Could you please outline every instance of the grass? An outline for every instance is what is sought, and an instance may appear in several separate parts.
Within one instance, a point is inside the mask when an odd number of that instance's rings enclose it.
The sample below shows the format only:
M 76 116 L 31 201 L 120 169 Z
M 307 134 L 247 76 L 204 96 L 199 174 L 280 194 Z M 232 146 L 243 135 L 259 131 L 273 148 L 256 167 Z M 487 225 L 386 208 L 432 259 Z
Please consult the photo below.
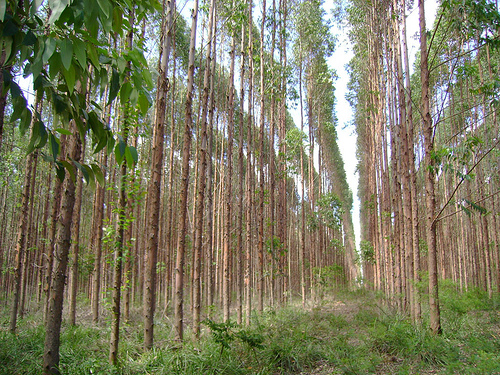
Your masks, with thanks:
M 426 317 L 421 326 L 413 325 L 405 316 L 392 312 L 373 293 L 360 291 L 340 296 L 342 301 L 324 300 L 320 307 L 303 309 L 297 305 L 277 310 L 269 310 L 255 317 L 253 325 L 247 328 L 233 324 L 205 324 L 199 341 L 193 340 L 189 332 L 182 348 L 173 344 L 171 326 L 162 318 L 156 322 L 155 349 L 146 353 L 142 349 L 142 326 L 139 320 L 123 326 L 119 356 L 119 366 L 115 368 L 107 363 L 108 353 L 109 328 L 105 324 L 97 326 L 84 322 L 74 328 L 63 324 L 60 369 L 63 374 L 270 374 L 453 374 L 500 374 L 500 315 L 497 304 L 479 291 L 471 291 L 460 295 L 452 285 L 442 287 L 442 309 L 443 335 L 433 336 L 426 328 Z M 40 374 L 42 360 L 44 333 L 40 315 L 33 313 L 20 321 L 17 335 L 8 333 L 8 310 L 0 312 L 0 374 Z

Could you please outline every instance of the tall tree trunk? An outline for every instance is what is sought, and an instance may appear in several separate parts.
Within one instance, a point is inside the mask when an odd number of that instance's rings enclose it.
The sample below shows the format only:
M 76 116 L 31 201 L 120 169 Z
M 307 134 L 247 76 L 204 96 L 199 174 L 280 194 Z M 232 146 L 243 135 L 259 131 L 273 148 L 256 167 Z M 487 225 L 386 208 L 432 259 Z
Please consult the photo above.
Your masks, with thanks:
M 232 212 L 232 185 L 233 163 L 233 154 L 234 114 L 234 96 L 235 92 L 234 83 L 234 71 L 236 48 L 236 40 L 234 31 L 231 39 L 230 64 L 228 98 L 228 116 L 227 129 L 228 133 L 227 140 L 227 171 L 225 174 L 225 204 L 224 233 L 223 264 L 223 277 L 222 281 L 223 288 L 222 292 L 223 304 L 223 320 L 228 323 L 230 316 L 231 294 L 231 278 L 230 265 L 232 256 L 231 235 L 231 227 L 232 222 L 231 218 Z
M 75 193 L 76 187 L 72 179 L 68 177 L 64 183 L 64 192 L 62 197 L 54 256 L 54 265 L 48 303 L 48 310 L 45 327 L 46 331 L 44 347 L 44 374 L 59 374 L 59 358 L 60 336 L 62 317 L 64 293 L 64 288 L 66 280 L 66 272 L 71 241 L 71 231 L 75 201 Z M 67 151 L 69 160 L 80 161 L 82 149 L 80 135 L 73 120 L 71 126 L 72 135 L 68 137 L 68 143 Z
M 264 49 L 264 38 L 266 18 L 266 0 L 263 0 L 262 7 L 262 19 L 260 37 L 260 107 L 260 120 L 259 143 L 259 195 L 258 218 L 258 267 L 257 274 L 258 282 L 257 286 L 258 292 L 258 311 L 263 312 L 264 284 L 264 198 L 264 191 L 265 187 L 264 182 L 264 140 L 265 118 L 265 89 L 264 72 L 265 68 Z M 271 279 L 273 279 L 273 275 L 271 275 Z
M 431 331 L 435 334 L 441 334 L 440 312 L 438 286 L 436 236 L 435 205 L 436 207 L 435 186 L 435 178 L 434 163 L 432 157 L 434 146 L 432 119 L 430 113 L 428 56 L 426 30 L 424 0 L 419 0 L 420 40 L 421 64 L 421 84 L 422 88 L 421 107 L 421 112 L 423 116 L 423 130 L 424 134 L 426 170 L 425 175 L 426 207 L 426 233 L 428 252 L 429 292 L 430 324 Z
M 247 140 L 246 189 L 246 245 L 245 284 L 245 294 L 246 298 L 245 313 L 245 319 L 246 325 L 250 325 L 251 321 L 252 291 L 252 232 L 252 226 L 253 184 L 252 148 L 253 146 L 252 134 L 253 118 L 253 86 L 254 82 L 253 37 L 253 0 L 249 0 L 249 8 L 248 33 L 249 37 L 248 46 L 249 75 L 248 108 L 247 131 Z
M 180 209 L 179 232 L 176 262 L 175 273 L 175 309 L 174 313 L 175 337 L 176 341 L 182 341 L 184 328 L 183 317 L 183 308 L 184 299 L 183 295 L 184 285 L 184 269 L 187 227 L 187 205 L 189 184 L 191 146 L 193 121 L 192 116 L 193 88 L 194 74 L 194 65 L 196 38 L 196 34 L 198 11 L 198 0 L 195 0 L 192 12 L 192 20 L 189 55 L 187 92 L 185 108 L 185 124 L 183 141 L 182 162 L 182 169 L 180 203 Z
M 162 22 L 160 56 L 158 66 L 159 77 L 157 83 L 155 122 L 154 121 L 151 172 L 151 176 L 148 184 L 147 199 L 147 222 L 146 229 L 148 233 L 146 240 L 146 267 L 145 271 L 143 311 L 144 319 L 144 346 L 146 350 L 151 349 L 153 345 L 154 316 L 156 301 L 156 276 L 158 244 L 162 173 L 164 158 L 163 154 L 164 146 L 164 131 L 166 124 L 166 104 L 169 87 L 168 76 L 168 67 L 172 35 L 172 20 L 175 9 L 175 0 L 164 0 L 164 18 Z
M 80 246 L 80 230 L 83 184 L 83 180 L 81 174 L 79 173 L 76 175 L 79 177 L 77 182 L 73 224 L 72 229 L 72 242 L 71 246 L 72 250 L 72 258 L 70 280 L 71 280 L 69 298 L 69 325 L 76 325 L 76 301 L 77 295 L 79 270 L 78 269 L 78 262 Z M 85 143 L 82 144 L 82 155 L 84 155 Z
M 203 222 L 205 199 L 206 178 L 207 164 L 207 155 L 208 141 L 207 130 L 209 98 L 211 79 L 212 40 L 215 6 L 215 0 L 211 0 L 209 13 L 208 38 L 206 56 L 206 63 L 204 75 L 202 105 L 201 125 L 200 134 L 201 140 L 199 154 L 199 163 L 198 188 L 196 200 L 195 225 L 194 263 L 193 278 L 193 332 L 198 339 L 200 332 L 201 288 L 201 260 L 203 244 Z

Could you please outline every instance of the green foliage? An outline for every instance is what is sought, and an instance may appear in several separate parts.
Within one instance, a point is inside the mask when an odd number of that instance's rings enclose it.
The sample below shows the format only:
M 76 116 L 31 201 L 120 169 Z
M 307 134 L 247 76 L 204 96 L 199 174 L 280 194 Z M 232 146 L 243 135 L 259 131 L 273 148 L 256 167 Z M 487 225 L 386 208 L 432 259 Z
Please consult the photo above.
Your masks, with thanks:
M 360 242 L 360 253 L 361 261 L 370 264 L 375 264 L 375 251 L 373 245 L 368 241 L 364 240 Z
M 60 135 L 70 134 L 67 128 L 70 121 L 74 121 L 81 137 L 90 132 L 94 154 L 105 148 L 112 149 L 115 142 L 113 135 L 103 118 L 102 110 L 96 102 L 89 103 L 85 96 L 90 79 L 92 87 L 101 88 L 101 95 L 109 84 L 108 105 L 118 96 L 122 103 L 130 102 L 133 107 L 138 103 L 144 114 L 152 102 L 149 95 L 153 82 L 140 46 L 120 52 L 114 48 L 112 39 L 105 36 L 121 37 L 132 28 L 128 20 L 128 13 L 133 5 L 125 0 L 99 0 L 96 5 L 93 0 L 48 1 L 51 12 L 48 21 L 45 7 L 40 7 L 42 2 L 37 0 L 20 2 L 8 0 L 5 8 L 0 9 L 0 30 L 6 55 L 3 73 L 5 90 L 10 91 L 13 109 L 10 122 L 18 122 L 22 136 L 31 130 L 31 138 L 28 148 L 28 153 L 37 148 L 41 149 L 48 143 L 50 151 L 42 153 L 46 161 L 54 164 L 59 178 L 64 178 L 66 169 L 74 179 L 75 168 L 81 170 L 87 182 L 101 179 L 102 173 L 96 163 L 89 167 L 60 157 Z M 19 82 L 21 78 L 15 74 L 20 69 L 24 79 L 29 78 L 33 81 L 33 90 L 37 98 L 44 98 L 53 108 L 54 124 L 46 124 L 37 110 L 30 107 Z M 136 8 L 136 16 L 139 20 L 145 16 L 144 12 L 159 9 L 159 2 L 150 0 Z M 119 157 L 127 159 L 129 166 L 136 162 L 137 152 L 127 145 Z M 15 66 L 19 69 L 10 69 Z

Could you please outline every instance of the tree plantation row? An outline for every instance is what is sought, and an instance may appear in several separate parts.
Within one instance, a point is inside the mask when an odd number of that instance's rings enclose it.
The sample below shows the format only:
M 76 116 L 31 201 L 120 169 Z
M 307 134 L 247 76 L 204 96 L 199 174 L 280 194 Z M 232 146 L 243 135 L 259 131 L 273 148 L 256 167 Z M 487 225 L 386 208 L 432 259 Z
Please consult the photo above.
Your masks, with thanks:
M 281 306 L 298 297 L 305 303 L 319 299 L 332 285 L 348 285 L 360 275 L 355 248 L 351 214 L 352 200 L 337 142 L 333 72 L 325 62 L 335 48 L 326 15 L 319 1 L 210 1 L 178 4 L 174 1 L 76 0 L 70 1 L 8 1 L 0 9 L 2 37 L 1 153 L 0 236 L 1 297 L 11 308 L 10 331 L 14 333 L 19 319 L 30 312 L 43 311 L 45 328 L 44 373 L 58 373 L 61 326 L 64 318 L 72 325 L 90 314 L 93 322 L 110 324 L 109 363 L 117 364 L 121 324 L 128 321 L 134 309 L 142 309 L 145 351 L 153 347 L 155 320 L 171 317 L 176 340 L 182 343 L 186 326 L 198 338 L 202 319 L 250 324 L 253 314 L 262 312 L 265 306 Z M 182 15 L 192 6 L 190 21 Z
M 424 1 L 419 1 L 416 7 L 404 1 L 351 1 L 342 11 L 350 26 L 349 31 L 355 54 L 350 63 L 351 85 L 350 101 L 354 108 L 358 147 L 362 233 L 361 250 L 365 282 L 381 292 L 399 309 L 406 312 L 418 323 L 422 317 L 422 292 L 429 292 L 430 327 L 434 333 L 441 333 L 438 279 L 451 279 L 462 292 L 474 287 L 485 290 L 490 297 L 500 290 L 499 234 L 499 133 L 498 114 L 499 82 L 498 37 L 500 18 L 497 1 L 464 1 L 444 0 L 440 3 L 433 28 L 427 30 Z M 420 52 L 417 56 L 413 74 L 410 68 L 408 46 L 413 36 L 407 33 L 407 15 L 418 11 Z

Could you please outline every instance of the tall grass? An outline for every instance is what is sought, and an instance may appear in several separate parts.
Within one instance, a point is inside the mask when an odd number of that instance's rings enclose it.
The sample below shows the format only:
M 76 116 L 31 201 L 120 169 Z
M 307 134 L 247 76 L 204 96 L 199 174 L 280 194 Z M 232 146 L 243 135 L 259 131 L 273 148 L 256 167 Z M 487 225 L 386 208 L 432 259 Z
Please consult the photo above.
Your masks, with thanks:
M 142 348 L 142 324 L 138 319 L 122 327 L 118 367 L 108 365 L 108 348 L 109 330 L 105 324 L 97 326 L 85 321 L 75 328 L 63 324 L 60 369 L 63 374 L 255 374 L 412 374 L 429 373 L 500 374 L 500 315 L 496 303 L 480 292 L 457 293 L 453 285 L 443 285 L 442 293 L 443 336 L 434 336 L 427 330 L 425 319 L 421 325 L 414 325 L 404 316 L 393 312 L 372 293 L 364 291 L 336 295 L 336 300 L 326 300 L 316 308 L 302 309 L 301 305 L 268 311 L 255 316 L 251 327 L 220 323 L 204 324 L 200 341 L 193 340 L 188 330 L 186 342 L 181 346 L 174 343 L 170 326 L 164 318 L 156 320 L 155 349 L 145 353 Z M 0 375 L 25 374 L 41 374 L 44 333 L 40 315 L 33 314 L 20 321 L 18 332 L 15 336 L 8 331 L 8 311 L 0 312 Z M 225 334 L 217 336 L 217 329 Z

